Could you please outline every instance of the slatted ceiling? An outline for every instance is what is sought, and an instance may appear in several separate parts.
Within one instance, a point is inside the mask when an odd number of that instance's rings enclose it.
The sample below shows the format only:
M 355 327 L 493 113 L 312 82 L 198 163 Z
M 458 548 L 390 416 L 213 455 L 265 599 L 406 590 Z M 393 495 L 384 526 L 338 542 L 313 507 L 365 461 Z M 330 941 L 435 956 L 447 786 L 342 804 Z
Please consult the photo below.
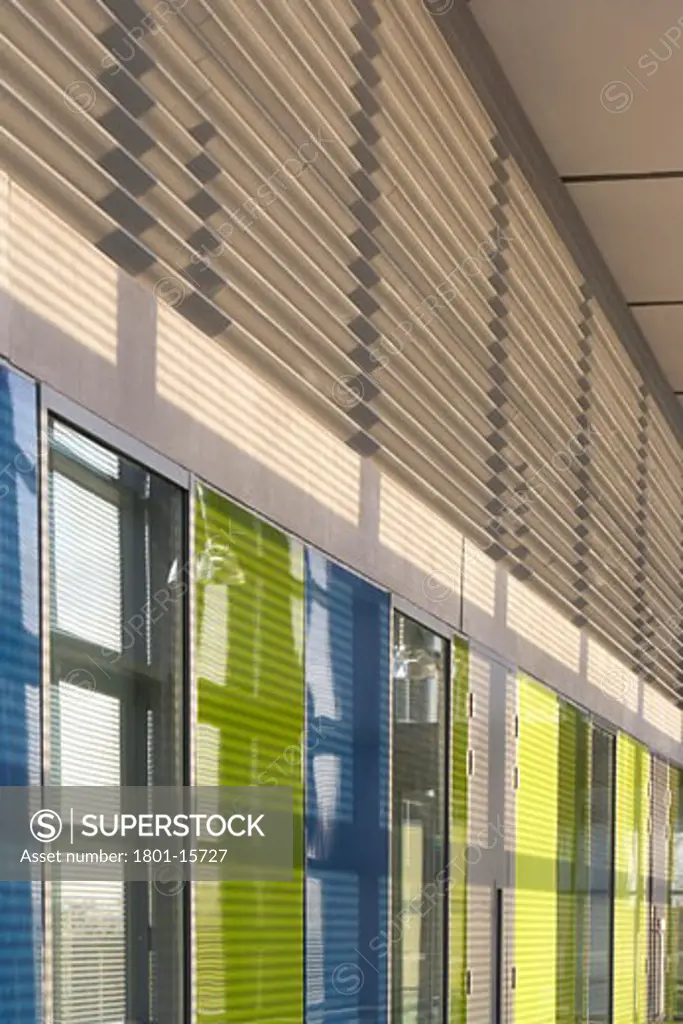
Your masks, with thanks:
M 440 98 L 435 103 L 436 109 L 443 111 L 447 105 L 447 119 L 453 124 L 457 124 L 466 136 L 471 148 L 465 159 L 471 158 L 471 149 L 486 149 L 489 145 L 495 129 L 459 68 L 455 66 L 450 52 L 435 24 L 430 18 L 425 18 L 423 10 L 414 6 L 409 0 L 400 0 L 386 11 L 382 8 L 378 36 L 382 33 L 384 23 L 389 21 L 394 10 L 402 15 L 399 25 L 406 43 L 411 47 L 415 62 L 424 74 L 419 81 L 420 92 L 424 87 L 424 77 L 428 78 L 432 86 L 432 95 Z
M 604 433 L 606 452 L 614 456 L 619 452 L 629 459 L 629 466 L 634 466 L 640 461 L 638 456 L 639 408 L 640 397 L 636 388 L 627 388 L 621 387 L 616 376 L 616 368 L 606 355 L 600 352 L 601 338 L 596 338 L 591 371 L 590 421 L 595 430 Z M 618 458 L 614 459 L 617 464 L 617 481 L 624 478 L 627 471 Z
M 71 116 L 64 102 L 63 94 L 51 89 L 42 104 L 37 94 L 35 100 L 50 117 L 50 125 L 40 124 L 41 141 L 40 150 L 42 156 L 82 189 L 93 202 L 100 204 L 116 189 L 118 184 L 115 178 L 105 174 L 96 162 L 111 148 L 111 141 L 99 127 L 97 133 L 91 132 L 86 142 L 85 131 L 75 132 L 67 124 Z M 133 214 L 135 225 L 141 225 L 143 230 L 135 232 L 144 244 L 154 251 L 174 257 L 184 234 L 188 234 L 195 226 L 189 211 L 183 216 L 182 208 L 178 207 L 171 193 L 158 186 L 147 194 L 143 208 L 147 215 L 141 212 L 139 203 L 123 189 L 123 197 L 131 209 L 122 217 L 126 224 L 128 215 Z M 163 220 L 165 215 L 181 236 L 172 236 L 160 227 L 153 225 L 152 216 Z M 82 159 L 69 144 L 80 139 L 80 153 L 88 154 L 89 159 Z M 17 104 L 16 109 L 18 118 L 32 117 L 31 113 Z M 16 70 L 29 80 L 30 72 L 25 68 Z M 77 123 L 94 124 L 81 117 Z
M 490 145 L 488 153 L 472 151 L 450 172 L 453 149 L 463 147 L 463 134 L 456 120 L 449 122 L 443 108 L 437 113 L 433 107 L 439 98 L 424 91 L 416 92 L 413 53 L 402 53 L 395 47 L 390 51 L 388 46 L 377 55 L 375 64 L 380 80 L 377 91 L 380 108 L 377 114 L 377 124 L 380 131 L 379 148 L 396 146 L 403 163 L 402 172 L 405 178 L 413 178 L 422 166 L 427 172 L 427 178 L 419 178 L 425 192 L 448 219 L 462 220 L 464 229 L 476 237 L 478 225 L 486 218 L 485 193 L 481 188 L 492 177 L 490 167 L 493 151 Z M 448 210 L 443 204 L 451 193 L 459 199 L 454 209 Z M 383 34 L 378 30 L 378 41 Z M 422 107 L 427 100 L 427 111 Z
M 669 539 L 667 555 L 679 541 L 680 529 L 680 516 L 677 512 L 681 505 L 683 479 L 680 454 L 669 453 L 666 449 L 666 438 L 661 420 L 661 416 L 653 402 L 650 399 L 647 403 L 648 415 L 648 486 L 653 488 L 659 499 L 652 511 L 652 516 L 657 519 L 661 528 L 668 532 Z M 679 578 L 676 586 L 680 586 Z
M 415 180 L 403 181 L 399 157 L 388 151 L 385 158 L 391 169 L 392 177 L 397 183 L 397 190 L 387 194 L 386 204 L 382 204 L 380 224 L 373 236 L 376 243 L 391 262 L 393 271 L 387 283 L 400 287 L 400 277 L 407 279 L 420 292 L 407 311 L 412 313 L 430 295 L 434 295 L 438 286 L 444 286 L 447 278 L 457 286 L 457 296 L 449 300 L 457 310 L 463 302 L 465 310 L 471 307 L 468 317 L 470 324 L 473 318 L 480 330 L 484 329 L 489 313 L 487 302 L 495 293 L 486 280 L 486 271 L 474 274 L 465 265 L 466 258 L 477 254 L 477 247 L 485 242 L 488 230 L 483 230 L 468 249 L 446 238 L 448 221 L 435 212 L 431 214 L 427 197 L 421 194 L 409 198 L 407 191 L 417 191 Z
M 533 241 L 524 237 L 526 210 L 514 203 L 504 207 L 509 224 L 505 230 L 510 243 L 504 254 L 508 269 L 506 281 L 527 323 L 538 328 L 530 331 L 533 344 L 543 351 L 542 359 L 549 364 L 567 368 L 568 361 L 575 362 L 581 334 L 579 329 L 580 313 L 580 294 L 568 296 L 565 302 L 559 302 L 557 293 L 547 280 L 548 258 Z M 542 337 L 538 329 L 552 338 L 553 345 L 542 346 Z
M 347 146 L 359 138 L 357 131 L 339 116 L 327 118 L 319 111 L 312 108 L 306 112 L 306 102 L 299 90 L 295 92 L 297 108 L 296 117 L 288 105 L 281 102 L 280 97 L 285 88 L 284 82 L 279 81 L 278 69 L 281 77 L 287 77 L 288 72 L 272 54 L 266 55 L 258 51 L 250 61 L 255 68 L 255 62 L 260 63 L 258 78 L 244 96 L 242 116 L 250 131 L 257 132 L 268 141 L 281 161 L 291 154 L 291 150 L 322 127 L 328 127 L 333 135 L 338 136 L 341 143 L 334 155 L 334 162 L 327 165 L 327 185 L 335 189 L 339 196 L 353 198 L 353 187 L 347 176 L 357 168 L 357 163 Z M 214 61 L 206 64 L 208 76 L 213 86 L 220 89 L 220 95 L 227 98 L 239 97 L 244 87 L 231 70 L 229 77 L 226 69 L 221 79 L 217 82 Z M 224 99 L 223 110 L 230 109 L 233 118 L 234 114 Z M 311 185 L 311 192 L 315 194 L 317 186 Z M 318 188 L 318 202 L 323 194 Z M 301 116 L 303 110 L 307 116 Z
M 547 372 L 554 373 L 557 379 L 558 397 L 571 404 L 572 410 L 576 400 L 575 390 L 572 386 L 572 375 L 567 372 L 579 357 L 579 344 L 581 336 L 578 323 L 578 315 L 570 322 L 561 317 L 551 303 L 539 301 L 539 296 L 533 294 L 532 282 L 538 280 L 537 266 L 531 265 L 525 266 L 518 256 L 520 249 L 518 241 L 515 237 L 505 253 L 508 270 L 505 278 L 510 294 L 506 298 L 511 316 L 515 314 L 528 337 L 529 350 L 534 352 L 541 365 L 547 367 Z M 511 218 L 512 230 L 517 222 Z
M 435 318 L 411 341 L 407 342 L 401 355 L 392 356 L 386 348 L 387 365 L 373 375 L 383 392 L 396 394 L 399 405 L 404 390 L 418 401 L 424 401 L 428 410 L 441 410 L 439 418 L 455 432 L 454 443 L 464 446 L 461 455 L 465 455 L 466 442 L 472 445 L 472 454 L 481 460 L 488 458 L 492 452 L 485 436 L 491 428 L 484 415 L 492 407 L 485 390 L 487 382 L 484 373 L 464 353 L 462 359 L 456 361 L 447 345 L 447 325 Z M 462 400 L 455 408 L 444 388 L 444 379 L 448 380 L 450 389 L 457 389 Z M 380 410 L 383 396 L 379 395 L 374 406 Z M 403 329 L 397 328 L 391 336 L 397 337 Z
M 533 263 L 535 272 L 544 284 L 542 295 L 537 296 L 537 301 L 543 301 L 552 313 L 554 323 L 564 323 L 573 335 L 583 300 L 581 290 L 581 279 L 575 267 L 571 266 L 566 250 L 555 234 L 528 184 L 511 161 L 506 161 L 505 168 L 509 178 L 505 188 L 510 201 L 505 211 L 511 224 L 506 232 L 524 247 L 519 262 Z M 533 278 L 527 278 L 529 286 L 534 283 Z
M 387 339 L 377 347 L 399 376 L 406 361 L 419 363 L 424 346 L 429 342 L 447 374 L 465 372 L 476 375 L 484 391 L 490 390 L 491 382 L 483 368 L 490 359 L 482 342 L 493 341 L 486 318 L 488 302 L 470 290 L 466 278 L 458 273 L 456 261 L 451 262 L 448 274 L 455 274 L 451 281 L 458 294 L 447 297 L 446 277 L 426 276 L 416 262 L 402 264 L 388 264 L 387 284 L 382 291 L 387 300 L 372 318 L 372 323 Z M 438 289 L 441 285 L 445 299 L 429 312 L 425 299 L 431 296 L 434 301 L 439 298 Z M 376 242 L 389 243 L 384 231 L 377 231 Z M 373 265 L 380 274 L 384 260 L 380 257 L 373 261 Z M 458 347 L 453 346 L 457 337 Z M 395 202 L 401 203 L 400 195 Z
M 533 403 L 533 408 L 538 408 L 537 402 L 544 407 L 544 417 L 537 416 L 545 431 L 554 427 L 557 436 L 565 436 L 565 441 L 576 432 L 576 421 L 579 410 L 572 385 L 571 363 L 562 350 L 556 335 L 553 340 L 556 347 L 554 358 L 549 359 L 544 355 L 549 351 L 542 342 L 553 335 L 546 322 L 535 322 L 519 294 L 516 269 L 513 264 L 505 280 L 510 289 L 506 297 L 506 303 L 509 311 L 506 320 L 509 332 L 506 348 L 514 352 L 515 359 L 511 360 L 509 381 L 510 387 L 518 387 L 520 399 L 524 396 L 527 405 Z M 547 389 L 547 380 L 552 380 L 553 390 L 550 394 Z
M 413 183 L 409 183 L 389 195 L 381 208 L 382 215 L 381 222 L 373 237 L 387 259 L 391 261 L 391 274 L 386 284 L 400 289 L 403 294 L 402 279 L 408 281 L 417 293 L 407 304 L 407 315 L 416 314 L 428 296 L 436 296 L 438 287 L 453 311 L 480 334 L 489 335 L 490 310 L 488 304 L 496 293 L 486 279 L 489 272 L 486 263 L 482 260 L 482 271 L 473 274 L 465 262 L 467 257 L 477 253 L 477 246 L 483 244 L 487 238 L 485 230 L 468 251 L 453 243 L 447 248 L 443 237 L 444 223 L 440 218 L 429 220 L 427 204 L 407 199 L 405 192 Z M 397 167 L 394 177 L 401 178 Z M 440 305 L 441 310 L 446 305 L 444 300 Z
M 374 379 L 386 391 L 407 389 L 408 395 L 415 394 L 425 395 L 431 409 L 434 403 L 448 403 L 448 410 L 444 412 L 445 419 L 453 424 L 458 431 L 472 432 L 474 449 L 489 452 L 482 433 L 490 428 L 483 415 L 488 401 L 485 396 L 486 378 L 482 370 L 465 355 L 457 361 L 448 345 L 447 312 L 442 317 L 438 312 L 427 325 L 417 327 L 414 336 L 403 344 L 404 333 L 398 322 L 390 325 L 386 316 L 376 316 L 377 325 L 386 325 L 384 333 L 388 340 L 386 347 L 380 349 L 386 360 L 386 366 L 374 372 Z M 461 406 L 454 408 L 443 391 L 444 376 L 457 387 L 462 397 Z M 402 352 L 392 353 L 391 345 L 397 346 L 394 339 L 402 344 Z M 382 399 L 378 397 L 376 404 L 378 409 Z M 397 309 L 397 316 L 406 311 Z
M 636 393 L 631 396 L 634 409 L 628 410 L 617 399 L 610 385 L 610 368 L 598 353 L 601 339 L 597 338 L 592 357 L 589 383 L 590 393 L 588 398 L 589 420 L 592 436 L 602 443 L 604 457 L 617 463 L 616 482 L 623 481 L 628 471 L 615 456 L 616 451 L 622 451 L 629 467 L 635 466 L 639 460 L 637 453 L 637 434 L 639 430 Z M 616 487 L 610 476 L 611 488 Z
M 68 137 L 53 130 L 47 121 L 37 116 L 14 96 L 10 95 L 7 103 L 3 104 L 6 124 L 20 134 L 24 134 L 28 128 L 33 138 L 37 139 L 33 153 L 51 173 L 59 175 L 68 189 L 68 183 L 75 182 L 76 194 L 81 193 L 81 204 L 72 199 L 73 219 L 79 228 L 84 217 L 82 199 L 95 203 L 103 199 L 117 185 L 116 181 L 103 173 L 92 161 L 82 157 L 68 145 Z M 106 226 L 98 234 L 96 228 L 90 228 L 92 241 L 100 241 L 104 234 L 117 227 L 116 221 L 102 218 L 101 223 Z M 175 251 L 178 241 L 159 229 L 155 229 L 155 240 L 164 239 L 165 247 L 171 254 Z M 51 183 L 46 183 L 40 187 L 41 193 L 49 197 L 52 191 Z M 24 148 L 10 138 L 9 146 L 14 145 L 16 156 Z M 94 211 L 92 205 L 89 212 L 90 222 L 94 222 Z M 153 274 L 152 281 L 158 280 L 158 274 Z M 150 256 L 150 264 L 155 262 Z M 85 218 L 87 224 L 87 212 Z
M 503 208 L 509 224 L 503 231 L 510 244 L 504 255 L 510 271 L 508 277 L 515 285 L 522 304 L 527 307 L 529 320 L 537 319 L 543 321 L 551 333 L 557 337 L 560 348 L 570 339 L 570 352 L 574 355 L 575 342 L 580 338 L 578 323 L 580 319 L 580 293 L 570 294 L 568 290 L 563 294 L 557 274 L 552 273 L 553 267 L 545 250 L 533 236 L 526 223 L 527 211 L 513 193 L 510 202 Z M 545 358 L 551 358 L 550 350 Z
M 681 455 L 680 448 L 661 412 L 649 395 L 648 402 L 650 413 L 650 421 L 652 425 L 654 448 L 665 465 L 668 459 L 675 463 L 681 464 Z
M 265 86 L 279 97 L 286 115 L 284 120 L 278 116 L 277 123 L 285 126 L 289 123 L 294 127 L 306 111 L 312 123 L 318 122 L 321 117 L 336 119 L 340 100 L 331 93 L 337 87 L 328 71 L 326 82 L 316 75 L 316 48 L 311 51 L 310 40 L 295 35 L 293 39 L 281 30 L 271 13 L 263 6 L 257 4 L 241 10 L 232 5 L 228 11 L 211 7 L 212 19 L 199 26 L 198 33 L 216 60 L 210 64 L 217 76 L 216 84 L 227 84 L 226 68 L 237 70 L 249 89 L 255 94 Z M 339 119 L 339 131 L 351 135 L 349 124 Z
M 578 364 L 586 312 L 593 314 L 589 423 L 616 435 L 615 450 L 600 454 L 590 438 L 591 553 L 584 559 L 593 571 L 617 582 L 590 599 L 585 614 L 612 645 L 631 649 L 635 545 L 632 477 L 639 427 L 640 380 L 597 304 L 584 298 L 581 278 L 533 192 L 495 137 L 495 131 L 426 10 L 402 0 L 366 15 L 362 30 L 354 4 L 300 2 L 277 11 L 260 2 L 243 11 L 232 4 L 197 1 L 164 18 L 159 31 L 142 36 L 133 60 L 105 73 L 115 24 L 126 31 L 102 0 L 57 0 L 47 9 L 12 0 L 2 10 L 10 39 L 7 81 L 22 103 L 11 102 L 7 168 L 96 245 L 108 234 L 119 245 L 110 254 L 143 268 L 137 278 L 152 285 L 166 277 L 192 281 L 204 292 L 205 305 L 194 316 L 213 335 L 227 330 L 225 343 L 307 400 L 347 438 L 362 426 L 386 450 L 378 457 L 440 505 L 448 498 L 454 516 L 481 545 L 488 546 L 492 431 L 492 323 L 502 318 L 508 330 L 504 410 L 521 410 L 506 432 L 505 462 L 522 457 L 545 480 L 546 465 L 579 430 Z M 571 606 L 577 559 L 572 549 L 577 481 L 571 471 L 553 475 L 549 493 L 533 501 L 524 538 L 503 537 L 504 544 L 530 548 L 524 563 L 565 608 Z M 348 325 L 363 320 L 351 295 L 363 291 L 352 265 L 361 251 L 380 281 L 371 286 L 371 325 L 390 340 L 457 267 L 456 293 L 403 351 L 363 379 L 370 399 L 346 415 L 332 398 L 335 378 L 358 374 L 358 339 Z M 661 587 L 647 583 L 648 614 L 660 617 L 671 602 L 680 552 L 670 556 L 674 494 L 671 465 L 681 466 L 674 440 L 663 420 L 662 455 L 649 457 L 649 544 Z M 246 202 L 311 133 L 323 136 L 315 161 L 268 206 L 260 205 L 250 229 L 235 228 L 207 271 L 191 264 L 188 240 L 224 223 L 229 211 Z M 138 134 L 128 172 L 156 179 L 150 188 L 132 188 L 118 161 L 124 87 L 140 101 Z M 496 205 L 509 223 L 501 229 L 511 242 L 496 260 L 507 287 L 495 312 L 495 269 L 476 250 L 496 235 Z M 76 81 L 92 83 L 97 98 L 92 112 L 78 112 L 64 102 L 64 88 Z M 621 566 L 599 566 L 609 537 L 625 550 Z M 190 162 L 205 154 L 220 170 L 203 181 Z M 506 505 L 520 481 L 513 467 L 498 475 L 509 489 L 500 499 Z M 199 193 L 219 207 L 207 216 L 187 205 Z M 380 196 L 370 202 L 362 197 L 368 181 Z M 27 138 L 42 163 L 21 146 Z M 148 254 L 135 248 L 135 230 Z M 154 13 L 153 0 L 140 7 Z
M 406 423 L 406 415 L 413 417 L 409 433 L 403 425 L 402 431 L 420 451 L 433 453 L 433 458 L 445 466 L 449 464 L 455 478 L 463 480 L 464 474 L 472 474 L 478 482 L 485 471 L 485 460 L 492 453 L 481 433 L 469 422 L 459 415 L 455 415 L 447 400 L 435 389 L 429 392 L 424 400 L 409 391 L 402 403 L 400 386 L 387 375 L 382 393 L 373 404 L 382 422 L 373 433 L 378 439 L 385 428 L 391 429 L 393 423 L 402 425 Z M 388 396 L 395 393 L 395 412 L 389 407 Z M 428 432 L 421 427 L 421 423 L 428 423 Z
M 571 512 L 573 504 L 569 472 L 559 472 L 553 464 L 553 456 L 566 448 L 566 441 L 553 445 L 539 435 L 532 448 L 518 433 L 505 450 L 508 460 L 508 472 L 503 474 L 503 482 L 510 481 L 508 492 L 501 499 L 506 507 L 502 522 L 511 530 L 511 536 L 522 526 L 533 527 L 531 533 L 523 532 L 523 542 L 531 547 L 535 558 L 546 560 L 544 545 L 550 544 L 552 551 L 558 559 L 565 558 L 568 563 L 572 560 Z
M 346 9 L 349 17 L 344 21 L 345 5 L 322 7 L 317 10 L 313 4 L 289 5 L 282 13 L 282 24 L 288 26 L 289 36 L 298 42 L 307 40 L 306 57 L 310 67 L 314 67 L 320 80 L 326 82 L 328 91 L 334 94 L 338 86 L 338 79 L 344 81 L 350 91 L 357 78 L 357 73 L 349 56 L 359 43 L 350 30 L 355 21 L 350 8 Z M 347 97 L 338 95 L 339 102 L 349 102 Z M 357 106 L 357 102 L 351 104 L 351 113 L 355 113 Z
M 680 516 L 675 513 L 681 502 L 681 478 L 680 467 L 671 460 L 666 464 L 656 446 L 656 425 L 653 421 L 651 407 L 648 434 L 648 491 L 653 492 L 657 499 L 651 511 L 651 516 L 668 538 L 667 553 L 676 545 L 678 539 L 677 535 L 680 531 Z
M 406 207 L 419 196 L 420 219 L 417 224 L 437 239 L 437 244 L 442 250 L 440 270 L 442 278 L 451 272 L 453 265 L 476 253 L 477 247 L 485 240 L 490 219 L 488 211 L 479 209 L 473 186 L 466 174 L 466 168 L 458 168 L 447 178 L 440 179 L 438 161 L 443 161 L 450 167 L 448 153 L 430 147 L 430 137 L 424 138 L 424 122 L 418 109 L 412 103 L 408 84 L 397 75 L 393 76 L 383 72 L 380 92 L 385 89 L 387 98 L 375 120 L 381 136 L 377 145 L 377 156 L 391 175 L 391 180 L 404 194 Z M 432 251 L 432 258 L 437 259 L 438 249 Z M 408 223 L 417 225 L 412 215 Z M 481 189 L 482 178 L 477 183 Z
M 86 200 L 94 203 L 106 193 L 104 186 L 106 181 L 101 172 L 93 167 L 90 161 L 71 148 L 64 134 L 52 127 L 48 118 L 50 104 L 45 105 L 45 116 L 39 116 L 17 95 L 7 90 L 3 90 L 5 97 L 3 104 L 3 117 L 6 129 L 21 137 L 21 132 L 29 132 L 36 141 L 34 151 L 37 157 L 43 160 L 59 174 L 72 181 Z M 8 46 L 7 51 L 9 68 L 18 74 L 23 73 L 22 62 L 12 60 L 15 55 Z
M 524 425 L 527 431 L 528 443 L 535 451 L 528 463 L 528 475 L 540 470 L 539 476 L 547 475 L 546 468 L 556 454 L 558 466 L 560 463 L 560 455 L 568 451 L 568 446 L 576 432 L 576 428 L 569 412 L 562 416 L 563 397 L 561 390 L 557 397 L 557 405 L 552 402 L 554 395 L 550 388 L 554 383 L 554 377 L 547 379 L 527 343 L 529 336 L 517 331 L 518 323 L 515 314 L 511 313 L 508 319 L 509 333 L 505 346 L 509 356 L 510 371 L 505 382 L 505 391 L 516 407 L 525 412 L 527 421 Z
M 253 183 L 255 188 L 258 183 L 263 179 L 261 178 L 254 182 Z M 278 203 L 280 204 L 275 204 L 275 206 L 284 206 L 284 204 Z M 219 219 L 221 223 L 223 219 L 222 215 Z M 281 241 L 280 242 L 282 246 L 283 241 L 282 237 L 279 241 Z M 218 219 L 218 215 L 217 214 L 216 219 Z M 351 248 L 348 245 L 347 248 Z M 291 232 L 291 227 L 290 229 L 290 234 Z
M 300 5 L 291 5 L 282 12 L 262 7 L 265 17 L 257 24 L 251 16 L 251 11 L 242 11 L 242 16 L 252 35 L 252 42 L 257 46 L 261 44 L 263 27 L 267 20 L 272 33 L 271 52 L 283 54 L 284 67 L 296 72 L 296 82 L 292 99 L 298 103 L 299 93 L 304 93 L 311 98 L 314 118 L 327 118 L 332 127 L 353 142 L 355 137 L 348 119 L 357 113 L 358 102 L 351 89 L 358 76 L 349 55 L 357 49 L 358 41 L 354 33 L 344 40 L 345 53 L 330 32 L 314 15 L 311 7 L 307 5 L 306 16 L 302 19 Z
M 465 244 L 465 255 L 469 255 L 484 238 L 490 218 L 488 207 L 491 198 L 486 191 L 493 181 L 490 163 L 495 154 L 489 138 L 475 143 L 458 107 L 452 80 L 447 86 L 434 80 L 433 67 L 420 66 L 421 47 L 397 10 L 392 7 L 382 11 L 382 19 L 376 30 L 379 51 L 374 62 L 380 78 L 377 90 L 380 103 L 376 124 L 381 128 L 378 151 L 389 156 L 393 154 L 403 174 L 416 183 L 445 219 L 440 228 L 457 225 L 457 239 L 447 235 L 449 247 L 457 242 Z M 452 157 L 454 151 L 459 151 L 460 159 L 454 164 Z
M 255 177 L 254 180 L 250 181 L 249 184 L 253 189 L 250 194 L 251 196 L 256 188 L 262 181 L 262 177 Z M 191 123 L 192 122 L 197 119 L 198 115 L 196 115 L 187 117 L 187 121 Z M 190 184 L 189 187 L 192 191 L 196 190 L 196 184 Z M 147 117 L 150 118 L 154 112 L 159 112 L 159 108 L 154 108 L 153 112 Z M 162 34 L 153 38 L 158 39 L 162 38 Z M 159 168 L 152 168 L 158 172 Z M 177 18 L 172 21 L 177 23 Z M 159 137 L 159 132 L 156 136 Z M 152 157 L 149 159 L 153 159 Z

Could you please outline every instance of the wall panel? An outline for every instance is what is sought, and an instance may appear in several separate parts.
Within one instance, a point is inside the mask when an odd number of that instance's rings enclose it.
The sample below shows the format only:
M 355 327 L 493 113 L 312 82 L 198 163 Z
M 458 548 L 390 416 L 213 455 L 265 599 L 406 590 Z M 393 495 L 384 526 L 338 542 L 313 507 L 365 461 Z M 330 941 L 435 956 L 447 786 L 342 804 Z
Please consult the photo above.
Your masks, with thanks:
M 197 565 L 196 657 L 198 696 L 197 780 L 206 785 L 284 785 L 292 788 L 295 819 L 294 875 L 292 881 L 198 883 L 196 889 L 196 994 L 199 1024 L 265 1022 L 300 1024 L 303 1010 L 303 799 L 302 750 L 305 745 L 303 643 L 304 590 L 302 546 L 201 484 L 196 488 L 196 525 L 195 542 Z
M 306 765 L 306 1020 L 310 1023 L 371 1021 L 380 1024 L 387 1021 L 387 971 L 392 942 L 388 906 L 389 834 L 389 752 L 390 730 L 389 684 L 390 596 L 310 549 L 306 553 L 306 634 L 305 645 L 307 720 Z
M 559 703 L 555 695 L 530 678 L 522 675 L 519 684 L 519 788 L 517 793 L 516 822 L 515 962 L 516 970 L 515 1019 L 521 1024 L 547 1024 L 555 1019 L 557 1007 L 556 969 L 558 945 L 558 821 L 557 817 L 558 778 Z
M 0 365 L 0 786 L 20 786 L 40 783 L 40 731 L 39 718 L 40 678 L 38 520 L 37 425 L 36 386 Z M 41 906 L 40 889 L 29 883 L 0 882 L 0 1017 L 15 1024 L 36 1024 L 40 1018 L 40 940 Z

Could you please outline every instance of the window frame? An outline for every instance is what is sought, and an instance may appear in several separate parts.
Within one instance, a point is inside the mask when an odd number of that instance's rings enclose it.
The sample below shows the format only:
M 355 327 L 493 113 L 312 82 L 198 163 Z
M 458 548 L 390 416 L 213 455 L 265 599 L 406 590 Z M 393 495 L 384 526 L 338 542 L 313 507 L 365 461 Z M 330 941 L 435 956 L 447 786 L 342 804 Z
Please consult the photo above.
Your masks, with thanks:
M 52 654 L 51 634 L 52 618 L 51 602 L 50 439 L 50 420 L 55 419 L 91 440 L 136 463 L 145 470 L 172 483 L 181 491 L 182 511 L 180 554 L 182 567 L 188 566 L 193 553 L 191 532 L 194 519 L 193 475 L 189 471 L 107 421 L 46 385 L 38 384 L 38 425 L 37 462 L 41 655 L 40 678 L 40 786 L 50 786 L 52 765 L 51 748 Z M 180 709 L 181 742 L 179 747 L 183 786 L 191 785 L 194 780 L 193 754 L 196 744 L 195 732 L 196 686 L 193 670 L 192 636 L 194 607 L 194 578 L 189 574 L 187 591 L 183 599 L 183 649 Z M 41 987 L 42 1009 L 45 1019 L 53 1019 L 54 951 L 54 923 L 52 917 L 52 883 L 44 874 L 42 884 L 43 917 L 41 933 Z M 191 1021 L 194 995 L 192 988 L 193 966 L 194 903 L 190 886 L 185 886 L 182 897 L 181 923 L 183 1004 L 179 1009 L 179 1022 Z M 89 479 L 88 489 L 103 497 L 113 490 L 103 474 L 93 489 L 93 478 Z M 74 645 L 88 646 L 86 642 L 73 638 Z M 65 647 L 72 642 L 65 633 Z
M 390 723 L 389 746 L 390 755 L 389 792 L 389 829 L 388 906 L 391 920 L 394 914 L 394 842 L 397 823 L 394 819 L 394 760 L 396 684 L 395 679 L 395 624 L 397 614 L 412 621 L 441 639 L 444 644 L 444 688 L 445 734 L 443 767 L 444 833 L 443 855 L 445 878 L 443 899 L 442 946 L 442 1022 L 450 1021 L 450 992 L 449 959 L 451 938 L 450 919 L 450 895 L 451 873 L 449 868 L 451 856 L 451 834 L 453 825 L 452 794 L 453 696 L 454 640 L 461 638 L 467 643 L 472 642 L 458 628 L 395 594 L 391 592 L 390 613 L 390 654 L 389 677 Z M 387 986 L 387 1021 L 393 1021 L 394 999 L 393 955 L 388 957 Z

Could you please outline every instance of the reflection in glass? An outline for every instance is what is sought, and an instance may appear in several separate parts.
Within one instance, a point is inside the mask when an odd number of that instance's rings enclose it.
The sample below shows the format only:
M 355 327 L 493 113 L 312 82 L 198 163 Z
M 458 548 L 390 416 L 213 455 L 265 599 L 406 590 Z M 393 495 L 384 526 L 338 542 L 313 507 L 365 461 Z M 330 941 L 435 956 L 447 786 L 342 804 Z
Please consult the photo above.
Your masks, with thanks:
M 182 785 L 182 701 L 184 596 L 183 561 L 183 494 L 177 487 L 55 420 L 51 423 L 49 464 L 51 647 L 50 781 L 54 785 Z M 151 882 L 87 881 L 54 882 L 52 906 L 54 1022 L 58 1024 L 118 1024 L 123 1021 L 180 1020 L 182 1009 L 181 931 L 184 901 L 161 896 Z
M 306 934 L 305 938 L 306 1024 L 340 1021 L 386 1024 L 388 953 L 387 943 L 389 842 L 389 713 L 390 611 L 388 595 L 310 549 L 306 554 L 306 606 L 305 661 L 307 709 L 306 758 Z
M 423 897 L 426 885 L 433 882 L 446 863 L 446 746 L 447 724 L 446 690 L 447 642 L 424 627 L 400 614 L 396 614 L 394 644 L 393 827 L 392 849 L 393 904 L 391 933 L 392 943 L 393 1021 L 397 1024 L 427 1024 L 443 1020 L 445 979 L 444 949 L 445 931 L 445 891 L 443 887 L 434 904 L 425 905 Z
M 588 913 L 590 933 L 588 961 L 588 1019 L 596 1024 L 609 1024 L 611 1013 L 613 863 L 614 859 L 614 826 L 613 813 L 614 791 L 614 739 L 609 734 L 596 727 L 592 731 L 590 825 L 589 904 Z
M 0 787 L 40 784 L 40 652 L 39 619 L 38 503 L 36 386 L 0 364 Z M 43 902 L 40 882 L 0 882 L 0 1020 L 32 1023 L 41 1017 L 41 929 Z

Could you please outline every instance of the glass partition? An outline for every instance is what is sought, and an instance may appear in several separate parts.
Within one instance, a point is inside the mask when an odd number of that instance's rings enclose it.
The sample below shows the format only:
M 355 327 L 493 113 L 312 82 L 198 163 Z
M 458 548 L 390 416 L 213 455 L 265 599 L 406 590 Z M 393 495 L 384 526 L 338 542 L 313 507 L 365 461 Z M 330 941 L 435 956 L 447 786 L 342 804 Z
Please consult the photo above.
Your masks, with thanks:
M 674 1020 L 683 1020 L 683 795 L 683 772 L 671 766 L 670 771 L 669 784 L 671 792 L 670 830 L 671 834 L 670 861 L 669 930 L 669 958 L 667 988 L 667 1000 L 670 1018 Z
M 184 494 L 179 488 L 57 420 L 50 423 L 49 496 L 51 700 L 50 711 L 50 780 L 52 785 L 167 786 L 183 784 L 183 644 L 185 613 Z M 182 942 L 185 898 L 177 894 L 172 898 L 150 873 L 149 882 L 54 882 L 51 893 L 54 1024 L 162 1020 L 171 1023 L 182 1020 L 183 993 Z
M 447 820 L 446 763 L 448 716 L 446 689 L 448 646 L 446 640 L 398 612 L 394 621 L 394 648 L 392 892 L 392 1020 L 397 1024 L 435 1024 L 444 1020 L 445 998 L 445 885 L 436 886 L 434 900 L 425 900 L 426 887 L 445 869 L 447 861 Z
M 611 1019 L 612 961 L 612 919 L 614 844 L 614 737 L 594 726 L 591 739 L 590 848 L 588 910 L 589 934 L 587 970 L 588 977 L 587 996 L 588 1006 L 587 1019 L 596 1024 L 608 1024 Z

